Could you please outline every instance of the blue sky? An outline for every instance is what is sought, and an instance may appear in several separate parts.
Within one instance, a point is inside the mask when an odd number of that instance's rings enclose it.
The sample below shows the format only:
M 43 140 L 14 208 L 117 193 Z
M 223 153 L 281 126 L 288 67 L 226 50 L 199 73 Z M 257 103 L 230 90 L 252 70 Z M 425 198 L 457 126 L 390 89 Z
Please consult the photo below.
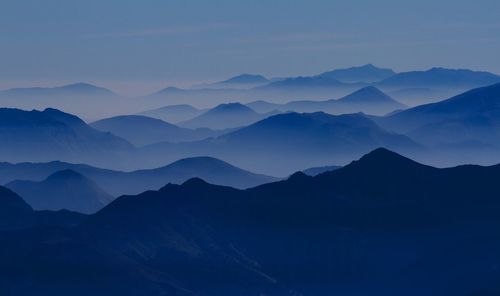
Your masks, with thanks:
M 424 69 L 435 66 L 484 70 L 500 73 L 500 0 L 469 1 L 455 0 L 430 1 L 356 0 L 344 1 L 300 0 L 253 0 L 249 1 L 185 0 L 174 1 L 164 0 L 87 0 L 83 1 L 63 0 L 0 0 L 0 88 L 15 86 L 54 85 L 79 81 L 91 82 L 129 93 L 140 93 L 171 85 L 186 85 L 203 81 L 213 81 L 244 72 L 259 73 L 269 76 L 285 76 L 317 73 L 335 68 L 370 63 L 399 70 Z

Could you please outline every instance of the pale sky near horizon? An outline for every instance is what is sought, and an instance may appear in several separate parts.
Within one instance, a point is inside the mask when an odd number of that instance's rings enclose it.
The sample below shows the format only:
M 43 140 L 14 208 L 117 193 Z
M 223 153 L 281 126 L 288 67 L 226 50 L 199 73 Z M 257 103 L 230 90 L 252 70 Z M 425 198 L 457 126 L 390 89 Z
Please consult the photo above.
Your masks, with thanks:
M 310 75 L 332 69 L 371 63 L 400 71 L 425 69 L 435 66 L 491 71 L 500 75 L 500 0 L 433 0 L 406 1 L 398 0 L 345 0 L 250 0 L 246 1 L 222 0 L 137 0 L 133 1 L 125 0 L 0 0 L 0 88 L 28 86 L 51 86 L 81 81 L 108 87 L 121 93 L 143 94 L 171 85 L 185 86 L 190 84 L 220 80 L 241 73 L 259 73 L 270 77 L 281 76 Z

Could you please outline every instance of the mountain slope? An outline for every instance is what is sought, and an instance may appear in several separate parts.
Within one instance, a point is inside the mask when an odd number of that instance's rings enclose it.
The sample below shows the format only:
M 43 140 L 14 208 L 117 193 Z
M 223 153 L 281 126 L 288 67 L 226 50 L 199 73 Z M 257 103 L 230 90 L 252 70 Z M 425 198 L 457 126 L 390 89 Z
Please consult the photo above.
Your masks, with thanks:
M 261 119 L 265 116 L 256 112 L 250 108 L 239 103 L 228 103 L 219 105 L 192 119 L 179 123 L 182 127 L 197 128 L 203 128 L 201 127 L 216 129 L 222 129 L 233 128 L 248 125 Z
M 500 131 L 500 125 L 497 118 L 500 116 L 500 83 L 489 86 L 471 90 L 459 95 L 437 103 L 428 104 L 412 108 L 387 117 L 379 119 L 381 124 L 399 132 L 409 132 L 423 141 L 435 143 L 441 138 L 444 142 L 461 142 L 469 140 L 482 141 L 486 143 L 494 144 Z
M 0 186 L 0 232 L 4 234 L 4 231 L 12 231 L 36 227 L 40 230 L 41 228 L 50 227 L 73 227 L 81 222 L 86 216 L 79 213 L 67 211 L 59 211 L 55 212 L 49 211 L 34 211 L 31 206 L 26 203 L 20 196 L 6 187 Z
M 28 161 L 49 161 L 54 159 L 69 161 L 108 164 L 116 164 L 117 160 L 133 151 L 134 147 L 123 139 L 110 134 L 101 132 L 92 128 L 76 116 L 53 109 L 26 111 L 15 109 L 1 108 L 0 113 L 0 140 L 3 144 L 0 148 L 0 153 L 2 160 L 11 162 Z
M 163 120 L 163 121 L 175 123 L 191 119 L 201 114 L 203 111 L 192 106 L 185 104 L 180 105 L 175 105 L 167 106 L 142 112 L 137 115 L 142 115 Z
M 500 263 L 500 237 L 497 232 L 500 222 L 497 214 L 500 207 L 498 180 L 500 176 L 500 167 L 465 166 L 445 169 L 438 169 L 423 165 L 384 149 L 377 149 L 343 168 L 314 177 L 298 173 L 283 181 L 264 185 L 243 191 L 209 184 L 199 179 L 192 179 L 182 185 L 168 185 L 157 191 L 146 192 L 140 195 L 120 197 L 75 229 L 59 235 L 59 239 L 48 240 L 45 235 L 30 236 L 31 244 L 26 243 L 27 235 L 7 235 L 0 237 L 1 292 L 14 288 L 25 295 L 34 292 L 53 295 L 62 295 L 76 289 L 82 294 L 100 293 L 130 295 L 146 292 L 150 295 L 336 295 L 364 295 L 374 291 L 389 295 L 472 295 L 480 291 L 495 293 L 499 290 L 500 273 L 494 266 Z M 64 277 L 66 285 L 58 284 L 64 274 L 77 276 Z M 16 273 L 8 272 L 13 266 L 22 267 Z
M 407 107 L 396 101 L 377 88 L 372 86 L 366 86 L 338 99 L 333 99 L 321 101 L 304 100 L 298 101 L 294 101 L 284 104 L 278 104 L 261 101 L 255 101 L 246 105 L 257 108 L 260 112 L 268 112 L 272 110 L 304 112 L 325 112 L 333 114 L 340 114 L 362 112 L 369 114 L 379 115 L 383 115 L 395 110 Z
M 220 160 L 208 157 L 195 157 L 187 159 L 182 159 L 165 166 L 159 168 L 126 172 L 109 170 L 85 165 L 60 162 L 40 163 L 22 163 L 18 164 L 0 163 L 0 185 L 17 180 L 28 180 L 40 182 L 58 171 L 71 170 L 83 175 L 94 181 L 107 192 L 116 197 L 125 194 L 137 194 L 149 190 L 155 190 L 168 183 L 180 184 L 191 178 L 199 177 L 212 183 L 239 188 L 247 188 L 278 180 L 270 176 L 256 174 L 240 169 Z
M 358 82 L 362 82 L 371 83 L 380 81 L 388 78 L 396 74 L 393 70 L 387 69 L 379 68 L 371 64 L 367 64 L 362 66 L 343 69 L 338 69 L 322 73 L 318 76 L 325 77 L 335 79 L 339 81 L 347 83 Z
M 309 176 L 316 176 L 318 175 L 326 172 L 335 170 L 340 168 L 340 166 L 323 166 L 319 167 L 315 167 L 303 170 L 301 171 L 305 174 Z
M 192 129 L 182 128 L 164 121 L 145 116 L 133 115 L 123 115 L 97 121 L 89 124 L 95 129 L 111 133 L 125 139 L 133 144 L 137 146 L 142 146 L 159 142 L 179 142 L 200 140 L 205 138 L 217 136 L 224 132 L 215 131 L 208 129 Z
M 165 162 L 172 157 L 180 158 L 201 155 L 206 155 L 226 160 L 238 166 L 248 168 L 254 171 L 279 176 L 286 176 L 305 167 L 318 166 L 328 162 L 344 163 L 377 147 L 383 146 L 401 151 L 418 151 L 421 147 L 407 137 L 385 131 L 372 121 L 361 114 L 352 114 L 336 116 L 318 112 L 316 113 L 288 113 L 272 116 L 248 126 L 215 138 L 197 142 L 176 144 L 160 143 L 145 147 L 140 151 L 146 161 L 157 161 L 162 158 Z
M 487 72 L 474 71 L 462 69 L 433 68 L 425 71 L 415 71 L 399 73 L 382 81 L 377 85 L 382 87 L 399 88 L 443 88 L 447 89 L 452 88 L 466 89 L 484 86 L 500 82 L 500 76 Z
M 16 88 L 0 91 L 0 96 L 23 96 L 27 97 L 62 96 L 117 96 L 111 90 L 86 83 L 76 83 L 62 86 L 46 88 L 41 87 L 29 88 Z
M 36 210 L 56 210 L 65 209 L 82 213 L 93 213 L 99 210 L 113 200 L 113 197 L 100 188 L 95 182 L 82 175 L 71 170 L 65 170 L 54 173 L 41 182 L 29 181 L 13 181 L 5 186 L 19 194 Z

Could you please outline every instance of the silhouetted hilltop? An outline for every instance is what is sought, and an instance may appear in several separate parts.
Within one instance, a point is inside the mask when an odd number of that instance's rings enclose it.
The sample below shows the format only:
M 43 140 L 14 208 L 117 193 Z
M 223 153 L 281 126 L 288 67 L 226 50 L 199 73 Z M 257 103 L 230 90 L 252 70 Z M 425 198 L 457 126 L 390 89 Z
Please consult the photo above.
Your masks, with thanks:
M 113 197 L 100 188 L 95 182 L 84 176 L 70 169 L 54 173 L 41 182 L 29 181 L 13 181 L 6 185 L 6 186 L 24 197 L 24 198 L 35 210 L 56 210 L 65 209 L 82 213 L 94 213 L 112 201 Z

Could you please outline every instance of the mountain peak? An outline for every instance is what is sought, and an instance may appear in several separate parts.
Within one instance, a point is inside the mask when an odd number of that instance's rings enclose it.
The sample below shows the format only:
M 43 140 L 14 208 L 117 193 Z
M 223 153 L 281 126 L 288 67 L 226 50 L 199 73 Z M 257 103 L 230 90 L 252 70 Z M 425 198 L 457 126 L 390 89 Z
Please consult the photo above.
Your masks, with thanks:
M 249 74 L 245 73 L 245 74 L 238 75 L 221 82 L 219 83 L 225 83 L 244 84 L 248 84 L 263 83 L 268 82 L 268 79 L 261 75 Z
M 66 169 L 64 170 L 58 171 L 47 177 L 45 181 L 58 181 L 62 180 L 66 181 L 71 180 L 82 180 L 87 178 L 85 177 L 79 173 L 71 169 Z
M 194 188 L 198 187 L 203 186 L 203 187 L 209 185 L 209 183 L 208 183 L 202 179 L 198 177 L 194 177 L 186 181 L 181 185 L 184 187 L 192 187 L 190 188 L 196 187 Z
M 356 161 L 352 162 L 349 166 L 362 166 L 380 169 L 380 168 L 387 167 L 391 168 L 398 167 L 424 166 L 410 159 L 388 149 L 381 147 L 366 154 Z
M 218 111 L 227 112 L 225 111 L 232 112 L 236 111 L 255 112 L 251 108 L 240 103 L 236 102 L 232 103 L 227 103 L 221 104 L 213 108 L 212 111 Z
M 338 99 L 338 102 L 353 103 L 393 103 L 400 104 L 379 89 L 373 86 L 366 86 L 342 98 Z M 399 105 L 403 106 L 402 104 Z
M 309 180 L 311 177 L 300 171 L 294 173 L 287 179 L 291 181 L 296 181 Z

